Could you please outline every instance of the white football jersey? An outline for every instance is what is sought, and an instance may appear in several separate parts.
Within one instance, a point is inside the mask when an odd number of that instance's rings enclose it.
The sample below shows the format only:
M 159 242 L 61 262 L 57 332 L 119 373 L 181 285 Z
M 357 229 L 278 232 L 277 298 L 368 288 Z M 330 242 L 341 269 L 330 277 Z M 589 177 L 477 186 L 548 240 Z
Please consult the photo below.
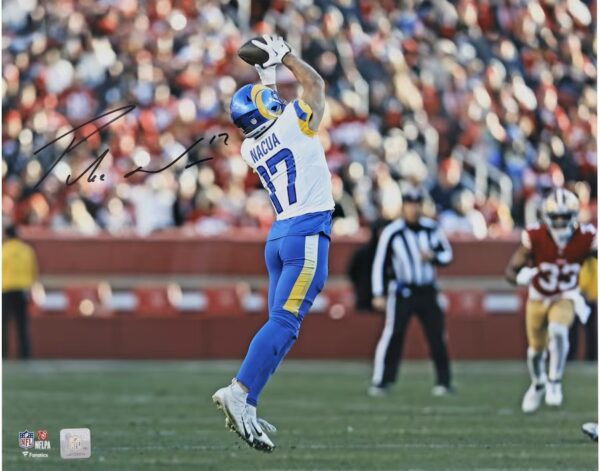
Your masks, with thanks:
M 300 100 L 295 100 L 285 106 L 282 113 L 268 130 L 256 138 L 246 138 L 241 145 L 241 155 L 245 162 L 257 172 L 265 189 L 269 192 L 271 200 L 277 215 L 277 221 L 310 213 L 333 210 L 334 204 L 332 193 L 331 176 L 325 158 L 324 150 L 316 133 L 307 127 L 312 112 L 309 106 Z

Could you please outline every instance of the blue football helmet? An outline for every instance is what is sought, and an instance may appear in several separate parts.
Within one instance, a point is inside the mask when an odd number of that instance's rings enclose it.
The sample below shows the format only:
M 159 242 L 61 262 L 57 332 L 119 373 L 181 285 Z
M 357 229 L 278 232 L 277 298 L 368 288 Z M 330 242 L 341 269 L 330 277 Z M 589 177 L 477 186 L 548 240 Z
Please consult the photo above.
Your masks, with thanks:
M 270 126 L 271 122 L 281 115 L 285 106 L 285 102 L 280 98 L 276 91 L 261 84 L 247 84 L 236 91 L 232 97 L 230 104 L 230 112 L 231 118 L 235 125 L 240 128 L 246 137 L 252 137 L 258 134 L 265 129 Z

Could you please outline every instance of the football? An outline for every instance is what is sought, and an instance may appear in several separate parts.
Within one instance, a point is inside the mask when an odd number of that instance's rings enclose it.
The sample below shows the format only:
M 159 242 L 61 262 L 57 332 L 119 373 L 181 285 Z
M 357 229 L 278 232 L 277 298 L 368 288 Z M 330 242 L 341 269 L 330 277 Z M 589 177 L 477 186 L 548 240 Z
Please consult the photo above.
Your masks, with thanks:
M 268 60 L 268 53 L 256 46 L 251 42 L 254 40 L 259 41 L 265 44 L 265 40 L 261 37 L 255 37 L 243 44 L 238 51 L 238 56 L 247 63 L 251 65 L 262 64 Z

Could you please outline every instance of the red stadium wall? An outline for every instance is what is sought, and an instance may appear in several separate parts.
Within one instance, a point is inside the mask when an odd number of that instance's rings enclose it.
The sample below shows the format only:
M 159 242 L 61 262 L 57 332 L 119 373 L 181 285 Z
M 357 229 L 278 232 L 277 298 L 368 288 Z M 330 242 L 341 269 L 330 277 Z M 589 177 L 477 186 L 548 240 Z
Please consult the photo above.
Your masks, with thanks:
M 117 318 L 74 318 L 66 316 L 43 316 L 33 318 L 31 324 L 33 356 L 37 358 L 169 358 L 241 358 L 255 332 L 265 320 L 267 316 L 236 316 L 220 318 L 191 315 L 177 318 L 162 317 L 148 318 L 123 317 Z M 371 358 L 383 324 L 383 315 L 351 315 L 340 320 L 335 320 L 322 315 L 308 316 L 303 324 L 299 339 L 290 353 L 291 358 Z M 485 316 L 473 315 L 466 317 L 447 317 L 449 350 L 453 358 L 473 359 L 522 358 L 525 351 L 525 336 L 522 316 L 502 315 Z M 414 318 L 405 343 L 406 358 L 426 358 L 429 354 L 418 322 Z
M 183 237 L 179 234 L 167 233 L 146 238 L 108 236 L 92 238 L 76 236 L 49 237 L 44 235 L 29 234 L 27 239 L 37 251 L 41 274 L 66 275 L 157 274 L 266 275 L 264 263 L 264 234 L 241 230 L 236 234 L 214 237 Z M 509 258 L 516 246 L 516 239 L 504 240 L 487 240 L 481 241 L 463 240 L 453 241 L 455 262 L 439 272 L 443 276 L 467 276 L 472 277 L 487 276 L 500 277 Z M 331 246 L 329 268 L 331 275 L 344 275 L 351 254 L 366 238 L 341 237 L 335 239 Z
M 148 315 L 113 313 L 85 316 L 59 312 L 50 313 L 36 312 L 30 322 L 33 356 L 40 358 L 241 358 L 253 334 L 266 318 L 266 314 L 166 312 L 162 315 Z M 263 279 L 265 272 L 263 257 L 264 235 L 252 232 L 220 237 L 184 237 L 170 233 L 145 238 L 125 237 L 104 237 L 90 238 L 75 236 L 60 237 L 31 233 L 25 236 L 37 251 L 42 283 L 53 278 L 76 281 L 80 276 L 100 280 L 116 276 L 156 275 L 157 279 L 204 275 L 206 279 L 251 276 Z M 440 272 L 448 305 L 447 322 L 450 352 L 454 358 L 521 358 L 526 350 L 522 306 L 523 297 L 503 283 L 500 275 L 517 241 L 453 241 L 456 262 Z M 383 324 L 383 315 L 358 314 L 347 308 L 333 318 L 327 312 L 310 314 L 302 326 L 300 338 L 290 354 L 297 358 L 371 358 Z M 348 287 L 342 279 L 350 256 L 365 238 L 337 238 L 331 246 L 330 273 L 334 285 Z M 518 299 L 517 306 L 506 312 L 494 308 L 494 314 L 486 310 L 488 289 L 476 288 L 485 279 L 495 292 Z M 405 350 L 408 358 L 424 358 L 429 353 L 415 318 L 407 335 Z

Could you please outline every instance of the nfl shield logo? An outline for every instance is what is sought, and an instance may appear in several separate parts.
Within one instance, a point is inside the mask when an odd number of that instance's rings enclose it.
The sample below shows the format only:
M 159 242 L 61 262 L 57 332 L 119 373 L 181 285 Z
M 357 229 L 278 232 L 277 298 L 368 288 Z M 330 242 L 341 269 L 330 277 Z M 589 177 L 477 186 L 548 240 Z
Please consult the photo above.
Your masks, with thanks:
M 28 449 L 33 447 L 34 445 L 34 433 L 27 431 L 27 430 L 23 432 L 19 432 L 19 446 L 24 449 Z

